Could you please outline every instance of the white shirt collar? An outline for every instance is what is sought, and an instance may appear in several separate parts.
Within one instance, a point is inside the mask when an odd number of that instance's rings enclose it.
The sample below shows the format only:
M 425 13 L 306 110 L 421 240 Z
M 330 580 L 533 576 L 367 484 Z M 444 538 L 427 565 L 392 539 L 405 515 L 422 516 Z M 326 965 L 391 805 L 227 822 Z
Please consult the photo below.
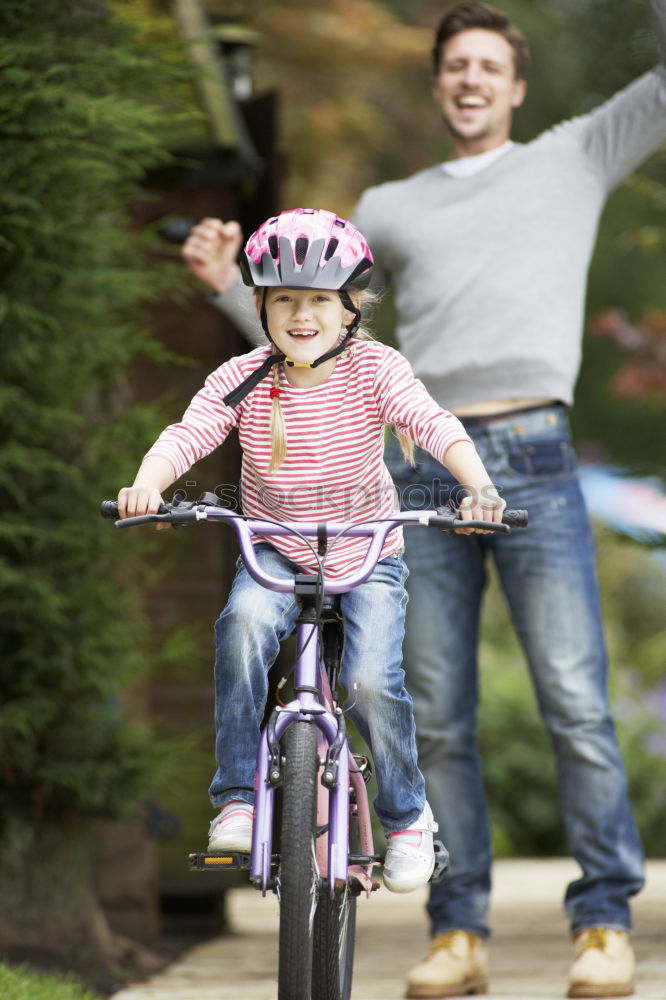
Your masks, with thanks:
M 442 169 L 449 175 L 455 178 L 469 177 L 481 171 L 510 150 L 515 145 L 513 141 L 508 140 L 500 146 L 482 153 L 447 161 L 442 164 Z

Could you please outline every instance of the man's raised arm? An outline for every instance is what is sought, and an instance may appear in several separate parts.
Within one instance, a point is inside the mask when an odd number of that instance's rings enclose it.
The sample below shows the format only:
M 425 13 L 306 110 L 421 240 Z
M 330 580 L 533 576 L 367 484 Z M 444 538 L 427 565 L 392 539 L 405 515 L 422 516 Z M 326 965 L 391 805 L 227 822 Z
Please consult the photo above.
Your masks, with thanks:
M 238 253 L 243 242 L 243 235 L 239 223 L 233 220 L 225 222 L 216 218 L 203 218 L 192 230 L 182 248 L 182 256 L 192 272 L 212 290 L 208 300 L 230 319 L 252 346 L 264 346 L 266 339 L 257 318 L 252 290 L 243 284 L 237 262 Z

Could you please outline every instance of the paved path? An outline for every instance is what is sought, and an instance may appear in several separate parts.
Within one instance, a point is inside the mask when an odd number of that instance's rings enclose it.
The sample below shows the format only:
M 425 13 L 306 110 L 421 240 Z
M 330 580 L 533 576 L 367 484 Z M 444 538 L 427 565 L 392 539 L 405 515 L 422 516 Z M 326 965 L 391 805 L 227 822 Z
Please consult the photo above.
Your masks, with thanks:
M 491 993 L 506 1000 L 550 1000 L 563 997 L 566 972 L 573 955 L 560 902 L 565 884 L 579 871 L 570 860 L 502 860 L 495 864 L 492 922 L 495 931 L 491 942 Z M 277 905 L 273 897 L 264 899 L 253 888 L 231 890 L 228 909 L 234 933 L 193 948 L 168 969 L 147 982 L 130 986 L 115 994 L 113 1000 L 276 1000 Z M 353 1000 L 394 1000 L 403 996 L 404 974 L 427 950 L 427 931 L 423 906 L 426 891 L 397 897 L 382 889 L 368 899 L 359 899 L 357 950 L 354 978 Z M 648 864 L 648 885 L 636 900 L 634 943 L 638 961 L 636 1000 L 666 1000 L 666 860 Z

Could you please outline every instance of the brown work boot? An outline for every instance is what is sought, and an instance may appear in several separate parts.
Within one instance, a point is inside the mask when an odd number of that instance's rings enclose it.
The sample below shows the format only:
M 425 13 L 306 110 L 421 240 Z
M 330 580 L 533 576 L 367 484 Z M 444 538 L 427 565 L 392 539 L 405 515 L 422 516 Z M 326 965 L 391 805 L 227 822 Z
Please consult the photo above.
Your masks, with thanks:
M 635 963 L 634 956 L 628 933 L 602 927 L 586 928 L 573 938 L 577 956 L 569 973 L 567 997 L 575 998 L 623 997 L 633 994 L 634 990 L 633 976 Z
M 426 957 L 408 973 L 406 998 L 437 998 L 486 993 L 488 984 L 487 975 L 487 951 L 484 939 L 465 931 L 454 931 L 447 933 L 439 933 L 433 939 L 430 951 Z

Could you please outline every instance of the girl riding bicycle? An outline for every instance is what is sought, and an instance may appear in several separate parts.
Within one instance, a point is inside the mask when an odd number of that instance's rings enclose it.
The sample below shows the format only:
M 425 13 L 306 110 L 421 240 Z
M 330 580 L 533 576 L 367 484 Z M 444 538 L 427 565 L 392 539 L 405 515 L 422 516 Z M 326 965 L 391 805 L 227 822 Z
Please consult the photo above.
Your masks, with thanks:
M 393 484 L 382 458 L 385 426 L 394 426 L 408 455 L 414 441 L 446 465 L 465 490 L 460 516 L 500 522 L 504 506 L 460 421 L 435 403 L 398 352 L 369 338 L 360 328 L 361 309 L 372 269 L 372 255 L 362 235 L 348 222 L 322 210 L 295 209 L 268 220 L 248 240 L 240 267 L 246 284 L 254 286 L 258 313 L 269 344 L 221 364 L 192 400 L 180 423 L 167 427 L 147 454 L 131 487 L 121 489 L 117 500 L 121 518 L 158 511 L 163 491 L 237 427 L 243 455 L 241 483 L 244 514 L 254 518 L 285 521 L 382 520 L 399 508 Z M 343 707 L 372 751 L 377 783 L 375 810 L 388 840 L 383 882 L 391 891 L 407 892 L 428 881 L 434 866 L 433 833 L 436 829 L 418 767 L 412 706 L 401 665 L 406 596 L 401 530 L 389 533 L 378 564 L 367 582 L 340 597 L 346 633 L 340 680 L 349 696 Z M 240 564 L 225 608 L 216 623 L 215 704 L 217 770 L 209 790 L 212 804 L 221 810 L 211 824 L 208 851 L 249 851 L 251 846 L 255 763 L 267 692 L 267 676 L 282 641 L 291 633 L 298 611 L 294 595 L 266 590 Z M 261 567 L 276 577 L 317 572 L 317 556 L 305 539 L 296 535 L 260 541 L 256 551 Z M 328 577 L 343 576 L 361 564 L 367 543 L 362 538 L 341 537 L 325 557 Z

